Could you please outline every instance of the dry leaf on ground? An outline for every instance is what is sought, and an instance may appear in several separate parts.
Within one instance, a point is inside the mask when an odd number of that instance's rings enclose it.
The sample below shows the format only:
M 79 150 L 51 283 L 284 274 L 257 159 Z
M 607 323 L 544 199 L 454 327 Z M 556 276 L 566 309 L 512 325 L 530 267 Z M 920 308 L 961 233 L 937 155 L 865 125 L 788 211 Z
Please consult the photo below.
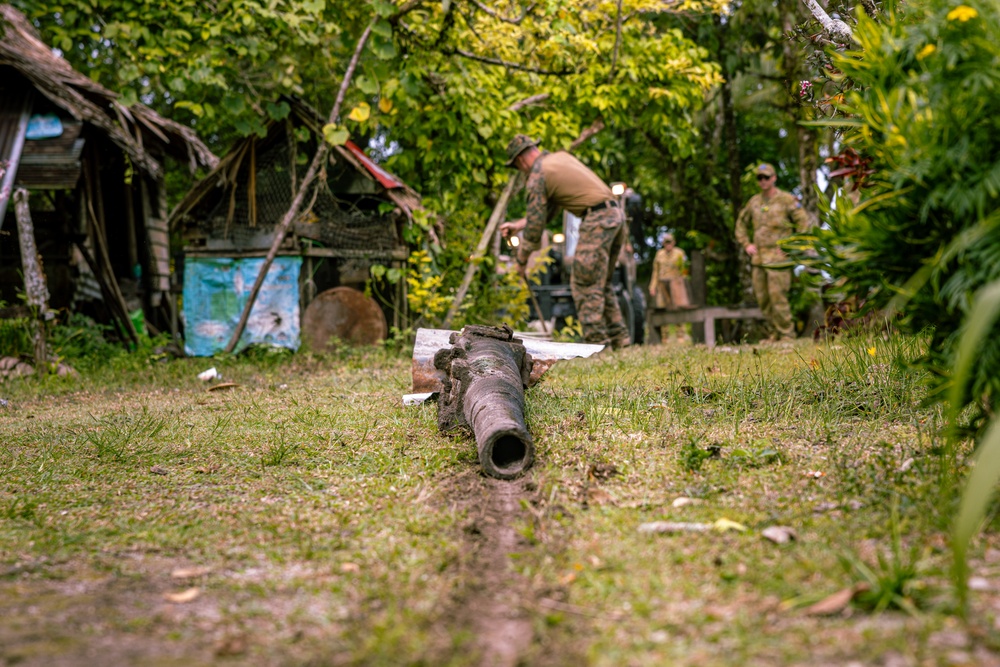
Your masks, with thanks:
M 206 566 L 193 566 L 195 567 L 180 568 L 174 569 L 171 573 L 171 577 L 175 579 L 183 579 L 194 578 L 206 575 L 211 572 L 211 568 Z
M 599 505 L 612 504 L 614 500 L 610 493 L 599 487 L 592 486 L 587 489 L 586 500 L 589 504 Z
M 829 596 L 805 609 L 805 614 L 819 616 L 837 614 L 846 609 L 857 593 L 867 590 L 868 586 L 864 584 L 856 584 L 856 585 L 843 589 Z
M 226 383 L 221 383 L 210 387 L 205 391 L 212 392 L 221 390 L 234 388 L 240 386 L 240 383 L 228 382 Z
M 163 597 L 170 602 L 180 604 L 191 602 L 199 597 L 201 593 L 200 589 L 196 587 L 192 587 L 180 592 L 170 593 L 165 593 Z

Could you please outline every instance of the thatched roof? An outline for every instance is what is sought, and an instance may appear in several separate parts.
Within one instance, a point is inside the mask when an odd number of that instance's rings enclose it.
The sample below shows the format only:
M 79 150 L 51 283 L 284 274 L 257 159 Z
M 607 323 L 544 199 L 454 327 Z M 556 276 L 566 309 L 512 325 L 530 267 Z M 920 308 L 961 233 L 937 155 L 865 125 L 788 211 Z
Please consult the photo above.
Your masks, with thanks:
M 377 184 L 383 194 L 400 208 L 408 218 L 412 218 L 413 211 L 421 208 L 421 196 L 397 177 L 381 167 L 364 154 L 360 148 L 349 140 L 344 146 L 332 146 L 331 152 L 351 166 L 364 176 Z M 258 140 L 253 135 L 239 141 L 218 163 L 211 173 L 194 185 L 172 212 L 170 216 L 170 229 L 172 229 L 206 197 L 217 188 L 224 188 L 234 183 L 239 176 L 241 162 L 246 154 L 249 142 Z M 307 127 L 321 141 L 324 121 L 317 111 L 300 99 L 282 96 L 282 100 L 290 105 L 292 118 Z M 271 120 L 266 127 L 268 133 L 279 124 Z
M 74 69 L 41 40 L 34 28 L 23 14 L 9 5 L 0 3 L 0 66 L 12 67 L 24 77 L 44 96 L 78 120 L 95 125 L 128 155 L 133 164 L 155 177 L 163 176 L 163 166 L 148 149 L 155 146 L 176 158 L 188 163 L 193 172 L 201 165 L 212 169 L 219 160 L 190 128 L 161 116 L 143 104 L 124 105 L 119 100 L 119 96 Z

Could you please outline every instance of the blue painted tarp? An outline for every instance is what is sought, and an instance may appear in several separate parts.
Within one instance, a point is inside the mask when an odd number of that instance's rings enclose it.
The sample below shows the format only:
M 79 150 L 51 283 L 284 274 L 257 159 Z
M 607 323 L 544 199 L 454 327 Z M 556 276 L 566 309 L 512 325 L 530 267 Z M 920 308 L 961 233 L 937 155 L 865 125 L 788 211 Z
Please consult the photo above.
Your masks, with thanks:
M 235 329 L 264 258 L 210 258 L 188 257 L 185 262 L 183 294 L 183 313 L 185 325 L 185 352 L 192 356 L 210 356 L 224 350 Z M 264 281 L 236 350 L 251 344 L 269 344 L 297 350 L 300 343 L 299 277 L 301 266 L 301 257 L 277 257 L 273 262 Z

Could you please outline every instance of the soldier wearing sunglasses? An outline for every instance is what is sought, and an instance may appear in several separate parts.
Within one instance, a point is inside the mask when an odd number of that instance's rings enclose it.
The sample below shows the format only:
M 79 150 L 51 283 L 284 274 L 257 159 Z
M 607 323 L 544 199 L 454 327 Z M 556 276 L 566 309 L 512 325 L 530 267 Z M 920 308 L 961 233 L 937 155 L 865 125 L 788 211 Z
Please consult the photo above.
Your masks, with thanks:
M 772 165 L 763 162 L 756 168 L 756 175 L 761 191 L 752 197 L 740 212 L 736 224 L 735 234 L 738 242 L 751 259 L 751 274 L 753 289 L 760 308 L 774 329 L 773 340 L 791 340 L 796 336 L 788 301 L 788 295 L 792 274 L 790 269 L 776 269 L 769 266 L 783 261 L 788 258 L 778 245 L 778 241 L 796 233 L 805 232 L 809 225 L 809 218 L 796 197 L 776 187 L 776 173 Z

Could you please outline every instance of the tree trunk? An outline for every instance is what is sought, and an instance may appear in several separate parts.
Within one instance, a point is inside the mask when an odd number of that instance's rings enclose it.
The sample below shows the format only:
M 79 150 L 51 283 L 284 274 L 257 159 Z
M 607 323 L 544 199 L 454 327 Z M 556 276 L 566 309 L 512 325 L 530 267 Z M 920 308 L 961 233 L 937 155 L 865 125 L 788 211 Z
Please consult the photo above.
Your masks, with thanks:
M 818 195 L 816 189 L 816 174 L 819 166 L 818 143 L 818 133 L 816 129 L 798 125 L 798 140 L 800 179 L 802 186 L 802 204 L 814 225 L 818 219 Z M 805 117 L 810 116 L 808 108 L 803 108 Z
M 799 44 L 786 39 L 782 48 L 781 72 L 788 96 L 787 113 L 796 124 L 796 137 L 798 144 L 799 179 L 803 200 L 803 205 L 810 217 L 815 221 L 818 211 L 818 199 L 815 191 L 818 154 L 817 134 L 814 129 L 803 127 L 800 122 L 811 119 L 811 107 L 801 104 L 798 95 L 800 81 L 806 78 L 804 72 L 803 53 Z M 792 0 L 781 0 L 778 7 L 782 17 L 782 30 L 789 35 L 803 18 L 796 13 L 802 6 Z

